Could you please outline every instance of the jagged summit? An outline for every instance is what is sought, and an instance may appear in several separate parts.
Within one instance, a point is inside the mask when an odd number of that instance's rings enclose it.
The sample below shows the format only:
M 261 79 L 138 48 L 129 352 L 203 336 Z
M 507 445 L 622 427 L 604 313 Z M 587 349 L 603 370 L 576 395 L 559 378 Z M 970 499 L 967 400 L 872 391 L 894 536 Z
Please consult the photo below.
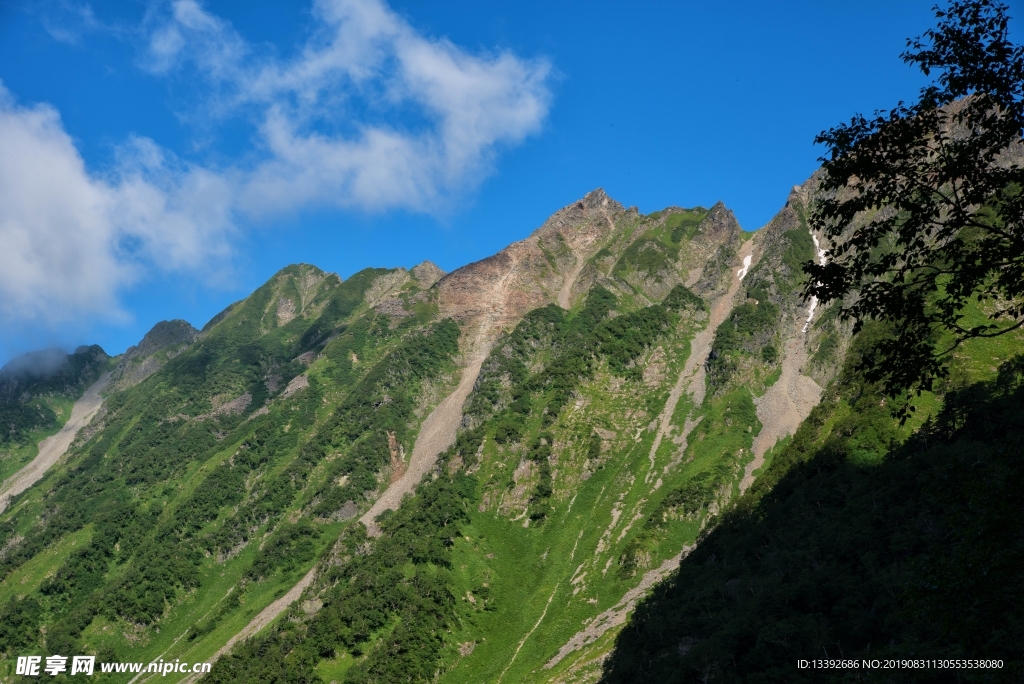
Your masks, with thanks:
M 587 194 L 582 198 L 560 209 L 551 215 L 531 236 L 566 226 L 579 225 L 598 216 L 605 214 L 619 214 L 625 211 L 624 206 L 607 195 L 603 188 L 597 188 Z
M 186 321 L 178 319 L 167 321 L 160 321 L 144 336 L 137 346 L 131 347 L 126 351 L 126 355 L 134 353 L 146 355 L 172 344 L 187 344 L 192 342 L 199 336 L 199 331 Z
M 132 387 L 151 375 L 164 366 L 169 359 L 179 354 L 199 338 L 201 333 L 186 321 L 178 319 L 158 322 L 143 338 L 138 345 L 129 347 L 121 357 L 111 375 L 112 389 L 122 390 Z
M 597 281 L 611 290 L 650 301 L 660 300 L 675 284 L 696 282 L 722 245 L 738 246 L 742 231 L 733 213 L 720 201 L 709 210 L 669 208 L 644 217 L 634 207 L 626 208 L 599 187 L 555 212 L 526 239 L 512 244 L 494 255 L 456 270 L 437 282 L 442 314 L 463 322 L 488 320 L 505 329 L 531 309 L 554 302 L 566 310 Z M 705 292 L 720 288 L 718 260 L 713 273 L 701 282 Z
M 410 270 L 411 274 L 423 288 L 427 288 L 431 286 L 445 275 L 445 271 L 429 260 L 425 260 Z
M 701 224 L 699 229 L 702 234 L 712 236 L 740 236 L 742 229 L 732 210 L 727 208 L 725 204 L 720 200 L 713 205 L 709 211 L 705 219 Z
M 620 203 L 613 200 L 601 189 L 596 189 L 575 202 L 556 211 L 526 239 L 512 244 L 491 257 L 467 265 L 448 274 L 437 283 L 442 314 L 464 322 L 487 320 L 493 331 L 505 328 L 517 321 L 529 310 L 552 302 L 568 309 L 576 292 L 574 285 L 592 259 L 624 221 L 627 214 Z

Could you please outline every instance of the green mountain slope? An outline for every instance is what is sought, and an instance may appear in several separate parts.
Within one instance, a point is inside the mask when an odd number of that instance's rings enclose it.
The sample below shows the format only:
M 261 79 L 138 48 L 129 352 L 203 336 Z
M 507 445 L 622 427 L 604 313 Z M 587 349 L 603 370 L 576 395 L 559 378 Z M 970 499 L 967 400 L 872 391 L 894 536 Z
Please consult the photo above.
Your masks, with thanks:
M 102 661 L 215 661 L 204 682 L 522 682 L 631 681 L 653 671 L 689 673 L 692 658 L 716 658 L 718 673 L 729 669 L 722 653 L 740 653 L 728 639 L 763 616 L 745 603 L 728 603 L 740 582 L 761 572 L 744 554 L 753 532 L 798 513 L 807 535 L 819 534 L 801 483 L 838 438 L 858 458 L 828 486 L 886 467 L 913 430 L 960 440 L 935 396 L 922 397 L 918 422 L 901 430 L 842 360 L 869 347 L 864 333 L 852 347 L 849 327 L 802 299 L 800 263 L 816 255 L 805 217 L 815 180 L 797 188 L 771 224 L 745 234 L 724 204 L 641 215 L 597 191 L 558 211 L 525 240 L 447 275 L 428 262 L 411 269 L 366 269 L 345 281 L 309 265 L 291 265 L 198 331 L 182 321 L 164 322 L 118 360 L 104 408 L 60 463 L 0 516 L 0 646 L 8 676 L 16 654 L 93 653 Z M 994 379 L 995 367 L 1020 351 L 1016 340 L 964 353 L 955 389 Z M 710 625 L 686 612 L 714 591 L 724 622 Z M 1017 396 L 1008 372 L 979 391 L 998 404 Z M 727 555 L 751 566 L 733 577 L 709 559 Z M 703 594 L 675 593 L 681 576 L 692 576 Z M 911 512 L 916 490 L 898 493 Z M 408 475 L 427 473 L 412 494 Z M 168 681 L 195 680 L 172 672 Z
M 289 267 L 209 327 L 201 338 L 140 383 L 110 396 L 94 436 L 72 454 L 66 466 L 50 472 L 41 484 L 15 501 L 0 524 L 3 622 L 17 615 L 22 637 L 3 642 L 6 653 L 35 644 L 55 652 L 129 653 L 141 660 L 155 658 L 173 642 L 195 649 L 195 659 L 211 654 L 233 628 L 275 597 L 273 593 L 313 560 L 319 548 L 364 504 L 377 483 L 372 475 L 389 456 L 386 436 L 393 425 L 400 441 L 422 410 L 413 399 L 422 380 L 441 381 L 457 343 L 457 327 L 444 321 L 426 325 L 433 309 L 426 296 L 409 306 L 416 313 L 397 319 L 367 307 L 366 293 L 412 298 L 421 290 L 408 274 L 380 269 L 365 271 L 345 282 L 311 267 Z M 353 418 L 366 433 L 360 445 L 344 444 L 355 424 L 339 417 Z M 348 487 L 326 488 L 325 482 L 349 479 Z M 383 401 L 389 410 L 365 415 Z M 329 453 L 337 444 L 349 454 Z
M 441 681 L 539 681 L 592 676 L 638 597 L 672 570 L 705 523 L 736 494 L 760 426 L 754 399 L 765 392 L 783 359 L 736 347 L 746 370 L 705 387 L 704 365 L 713 333 L 749 294 L 733 268 L 739 255 L 752 252 L 718 206 L 710 212 L 667 211 L 647 218 L 623 212 L 614 232 L 596 244 L 589 266 L 575 267 L 595 282 L 582 302 L 568 313 L 553 304 L 533 310 L 495 342 L 465 407 L 463 429 L 415 500 L 381 521 L 382 538 L 368 541 L 359 527 L 347 531 L 324 560 L 322 574 L 282 622 L 219 662 L 212 681 L 414 681 L 439 677 Z M 666 217 L 698 215 L 689 237 L 712 233 L 717 243 L 692 241 L 674 254 L 675 284 L 666 292 L 654 278 L 635 278 L 619 266 L 655 240 L 664 246 Z M 689 274 L 679 262 L 700 252 L 710 265 Z M 784 309 L 768 305 L 767 329 L 778 329 Z M 691 344 L 703 331 L 705 350 L 694 355 Z M 686 278 L 705 294 L 707 302 L 680 283 Z M 790 244 L 759 249 L 772 257 Z M 557 252 L 547 262 L 558 265 Z
M 99 377 L 108 364 L 108 357 L 100 347 L 94 345 L 89 347 L 81 347 L 71 354 L 55 349 L 26 354 L 11 361 L 0 370 L 0 483 L 30 461 L 37 453 L 37 442 L 55 433 L 67 422 L 71 414 L 72 405 Z

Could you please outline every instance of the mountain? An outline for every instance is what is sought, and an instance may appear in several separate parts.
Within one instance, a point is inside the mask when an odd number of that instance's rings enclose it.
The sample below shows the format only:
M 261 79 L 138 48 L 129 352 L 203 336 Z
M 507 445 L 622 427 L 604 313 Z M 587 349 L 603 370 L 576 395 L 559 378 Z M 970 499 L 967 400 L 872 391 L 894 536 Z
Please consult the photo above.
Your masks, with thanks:
M 630 629 L 623 630 L 602 669 L 606 682 L 780 681 L 793 682 L 850 681 L 850 670 L 877 661 L 873 671 L 857 673 L 863 681 L 952 681 L 940 666 L 894 677 L 883 665 L 907 658 L 923 661 L 991 654 L 992 665 L 958 677 L 964 681 L 1021 682 L 1021 567 L 1024 545 L 1020 522 L 1024 401 L 1024 368 L 1021 339 L 1013 340 L 1014 359 L 999 362 L 1006 348 L 979 344 L 964 357 L 994 364 L 977 375 L 966 374 L 946 389 L 943 404 L 915 431 L 899 429 L 878 388 L 865 380 L 855 364 L 885 333 L 870 326 L 857 338 L 841 376 L 751 489 L 703 538 L 672 580 L 663 584 L 638 604 Z M 828 675 L 793 667 L 797 660 L 820 657 L 858 663 Z
M 138 345 L 130 347 L 120 356 L 113 371 L 111 380 L 113 389 L 122 391 L 137 384 L 161 368 L 169 360 L 183 351 L 199 338 L 199 331 L 184 320 L 160 321 L 145 335 Z
M 773 607 L 804 588 L 786 579 L 769 585 L 779 566 L 750 559 L 765 534 L 778 553 L 853 585 L 868 577 L 859 595 L 864 606 L 890 578 L 906 588 L 920 576 L 891 564 L 929 558 L 935 547 L 877 553 L 889 564 L 868 573 L 844 560 L 850 548 L 836 541 L 814 547 L 839 559 L 819 562 L 807 540 L 828 539 L 840 518 L 865 531 L 876 521 L 865 510 L 876 476 L 908 483 L 922 440 L 1012 439 L 1016 385 L 1011 370 L 996 370 L 1023 349 L 1021 337 L 966 350 L 954 385 L 917 399 L 918 417 L 902 428 L 856 371 L 855 359 L 884 331 L 866 330 L 855 338 L 835 310 L 804 301 L 801 263 L 818 257 L 822 236 L 811 234 L 805 216 L 814 200 L 816 178 L 794 189 L 777 217 L 756 233 L 745 233 L 723 203 L 642 215 L 597 190 L 556 212 L 527 238 L 447 275 L 428 261 L 410 269 L 368 268 L 345 280 L 307 264 L 288 266 L 249 296 L 196 330 L 182 320 L 162 323 L 115 362 L 102 409 L 61 459 L 0 514 L 0 648 L 9 663 L 16 654 L 95 653 L 100 662 L 215 662 L 207 682 L 569 682 L 699 679 L 701 663 L 727 681 L 733 668 L 782 667 L 755 646 L 782 638 L 785 662 L 814 652 L 816 608 L 793 614 Z M 885 504 L 903 512 L 891 535 L 946 529 L 934 509 L 942 499 L 913 484 L 887 489 Z M 863 618 L 883 612 L 875 639 L 893 633 L 895 603 L 850 611 L 833 637 L 863 651 Z M 839 492 L 847 480 L 859 483 L 857 506 L 847 511 Z M 983 406 L 1007 428 L 985 434 L 978 425 Z M 1018 550 L 993 565 L 1002 582 Z M 971 492 L 980 492 L 989 470 L 976 471 Z M 978 506 L 977 493 L 959 498 L 958 506 Z M 193 673 L 170 672 L 173 681 L 195 680 Z M 711 604 L 721 620 L 699 614 Z
M 71 354 L 55 348 L 25 354 L 13 359 L 0 369 L 0 401 L 7 403 L 23 403 L 40 396 L 57 396 L 74 397 L 98 377 L 108 357 L 98 345 L 80 347 Z
M 28 353 L 13 359 L 0 369 L 0 483 L 5 480 L 34 458 L 38 451 L 36 445 L 40 440 L 57 432 L 69 420 L 72 404 L 96 381 L 107 367 L 109 359 L 98 345 L 77 348 L 72 354 L 57 348 Z

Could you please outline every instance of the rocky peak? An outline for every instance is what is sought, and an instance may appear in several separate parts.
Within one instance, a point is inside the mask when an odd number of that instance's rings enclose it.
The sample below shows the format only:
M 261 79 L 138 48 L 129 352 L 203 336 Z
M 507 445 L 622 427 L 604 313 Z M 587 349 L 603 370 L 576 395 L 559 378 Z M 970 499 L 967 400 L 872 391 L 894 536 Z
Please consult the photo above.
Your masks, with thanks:
M 124 390 L 137 384 L 161 368 L 169 359 L 174 357 L 198 339 L 202 334 L 186 321 L 178 319 L 158 322 L 142 339 L 138 345 L 129 347 L 121 357 L 111 375 L 111 389 Z
M 301 263 L 288 266 L 280 270 L 266 283 L 253 294 L 259 297 L 267 297 L 267 303 L 260 315 L 262 333 L 287 325 L 297 318 L 311 320 L 316 318 L 325 306 L 331 290 L 343 282 L 336 274 L 328 273 L 312 265 Z M 251 296 L 246 302 L 254 301 Z
M 574 287 L 578 280 L 592 282 L 595 273 L 585 272 L 586 266 L 617 229 L 615 223 L 626 216 L 623 205 L 612 199 L 601 189 L 596 189 L 575 202 L 558 210 L 525 240 L 510 245 L 493 256 L 458 269 L 437 281 L 442 314 L 464 322 L 479 321 L 487 328 L 486 336 L 493 336 L 502 328 L 512 325 L 530 310 L 553 302 L 567 308 L 575 296 L 588 287 Z
M 624 210 L 623 205 L 608 196 L 602 188 L 598 188 L 586 194 L 578 203 L 582 203 L 586 208 L 599 209 L 606 209 L 613 212 L 620 212 Z
M 699 226 L 698 231 L 703 235 L 717 240 L 726 241 L 740 237 L 741 227 L 732 211 L 726 207 L 722 201 L 718 201 L 710 210 Z
M 147 355 L 173 344 L 190 344 L 198 338 L 200 332 L 186 321 L 179 319 L 158 322 L 142 339 L 137 346 L 131 347 L 126 351 L 126 355 L 132 354 Z
M 552 214 L 533 235 L 542 235 L 561 228 L 579 226 L 588 222 L 601 219 L 605 216 L 621 214 L 625 210 L 622 204 L 609 197 L 602 188 L 597 188 L 575 202 L 566 206 Z
M 813 195 L 818 189 L 824 174 L 824 170 L 818 169 L 803 183 L 792 187 L 784 207 L 793 208 L 798 204 L 804 209 L 809 209 Z
M 421 287 L 425 289 L 430 287 L 445 275 L 445 271 L 429 260 L 425 260 L 411 269 L 411 273 Z
M 823 172 L 819 169 L 807 179 L 804 183 L 793 186 L 789 193 L 785 204 L 769 223 L 758 231 L 760 236 L 757 248 L 758 253 L 773 247 L 778 247 L 785 240 L 784 236 L 786 232 L 800 228 L 809 230 L 806 220 L 814 196 L 818 189 Z

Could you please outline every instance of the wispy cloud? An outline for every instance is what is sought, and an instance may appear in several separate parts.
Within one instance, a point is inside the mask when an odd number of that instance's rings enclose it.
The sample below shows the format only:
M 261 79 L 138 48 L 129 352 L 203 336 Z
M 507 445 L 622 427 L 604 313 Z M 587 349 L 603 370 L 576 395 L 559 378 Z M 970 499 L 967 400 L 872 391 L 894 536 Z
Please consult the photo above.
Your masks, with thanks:
M 103 22 L 98 18 L 89 4 L 72 2 L 71 0 L 51 0 L 44 5 L 41 17 L 42 28 L 56 41 L 71 45 L 80 45 L 83 39 L 91 34 L 102 33 L 126 36 L 132 31 L 118 24 Z
M 550 66 L 545 60 L 527 60 L 506 52 L 470 54 L 447 40 L 425 38 L 379 0 L 320 0 L 313 7 L 320 28 L 292 60 L 280 60 L 245 42 L 229 23 L 206 12 L 195 0 L 176 0 L 163 20 L 154 23 L 149 36 L 146 66 L 155 73 L 170 75 L 191 68 L 210 84 L 207 112 L 214 116 L 253 111 L 259 123 L 258 136 L 267 157 L 250 168 L 239 189 L 245 211 L 258 214 L 318 203 L 374 210 L 396 207 L 431 212 L 475 186 L 490 172 L 495 155 L 502 146 L 514 145 L 539 129 L 548 111 Z
M 380 0 L 319 0 L 312 6 L 317 28 L 291 59 L 281 59 L 268 46 L 250 44 L 233 27 L 192 0 L 179 0 L 149 13 L 134 35 L 144 37 L 143 67 L 160 78 L 195 80 L 201 101 L 191 115 L 210 122 L 251 121 L 254 145 L 238 160 L 213 166 L 187 162 L 145 137 L 131 137 L 122 144 L 112 170 L 102 173 L 88 168 L 52 106 L 20 104 L 0 83 L 0 252 L 0 316 L 9 322 L 52 324 L 97 316 L 122 317 L 118 294 L 148 271 L 194 270 L 230 254 L 231 239 L 248 221 L 313 206 L 375 211 L 399 209 L 431 213 L 447 211 L 492 172 L 496 154 L 539 130 L 549 110 L 551 66 L 543 59 L 525 59 L 506 51 L 470 53 L 446 39 L 425 37 Z M 104 26 L 86 5 L 69 6 L 88 30 Z M 51 29 L 56 39 L 77 42 L 86 30 Z
M 231 196 L 224 179 L 207 171 L 171 160 L 151 141 L 136 137 L 122 147 L 117 171 L 104 178 L 89 172 L 54 108 L 46 105 L 21 106 L 0 82 L 0 246 L 0 313 L 6 321 L 53 324 L 95 316 L 118 318 L 124 315 L 118 303 L 118 291 L 138 278 L 142 268 L 155 267 L 165 271 L 196 267 L 227 253 L 231 224 L 226 197 Z

